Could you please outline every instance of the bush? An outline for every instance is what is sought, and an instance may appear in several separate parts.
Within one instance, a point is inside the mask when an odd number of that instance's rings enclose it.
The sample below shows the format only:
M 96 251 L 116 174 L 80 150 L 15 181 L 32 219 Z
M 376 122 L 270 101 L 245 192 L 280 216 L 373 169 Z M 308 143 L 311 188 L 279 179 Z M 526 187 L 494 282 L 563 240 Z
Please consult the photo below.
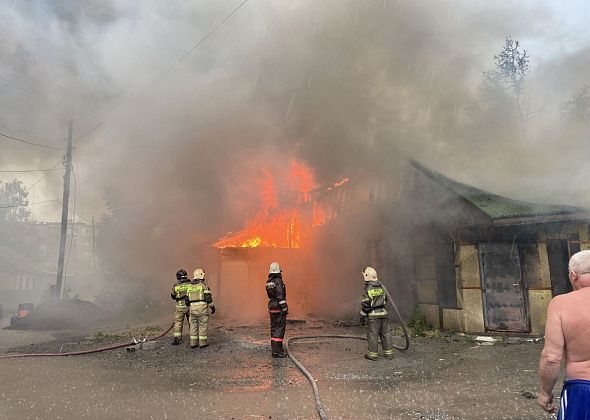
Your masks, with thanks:
M 412 335 L 416 336 L 425 337 L 428 332 L 434 331 L 433 325 L 430 325 L 423 314 L 417 310 L 414 311 L 407 323 L 407 325 L 410 329 L 412 331 Z

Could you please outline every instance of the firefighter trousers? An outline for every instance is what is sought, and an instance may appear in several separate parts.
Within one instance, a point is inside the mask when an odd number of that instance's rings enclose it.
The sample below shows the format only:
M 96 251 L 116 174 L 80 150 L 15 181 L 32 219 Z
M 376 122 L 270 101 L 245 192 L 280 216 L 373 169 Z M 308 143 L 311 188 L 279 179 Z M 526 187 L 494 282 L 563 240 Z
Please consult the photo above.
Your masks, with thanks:
M 173 337 L 179 339 L 182 337 L 182 333 L 183 329 L 184 319 L 188 312 L 189 308 L 183 304 L 181 306 L 178 302 L 176 306 L 175 313 L 173 331 Z
M 393 357 L 393 348 L 390 329 L 389 319 L 386 317 L 368 317 L 368 332 L 367 336 L 368 340 L 368 349 L 367 356 L 374 359 L 378 357 L 378 341 L 380 337 L 385 356 L 389 358 Z
M 286 321 L 287 313 L 282 311 L 280 312 L 269 312 L 270 318 L 271 340 L 271 345 L 273 353 L 282 353 L 282 346 L 286 328 Z
M 195 302 L 190 304 L 190 345 L 202 347 L 207 345 L 207 338 L 209 314 L 208 304 L 204 302 Z

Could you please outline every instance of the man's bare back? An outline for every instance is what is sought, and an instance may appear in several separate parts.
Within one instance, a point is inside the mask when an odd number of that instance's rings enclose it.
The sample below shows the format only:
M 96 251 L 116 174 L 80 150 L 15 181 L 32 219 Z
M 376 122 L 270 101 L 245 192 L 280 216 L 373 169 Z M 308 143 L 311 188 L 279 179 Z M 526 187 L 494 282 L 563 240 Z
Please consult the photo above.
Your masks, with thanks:
M 555 316 L 559 317 L 560 322 L 559 331 L 551 331 L 546 330 L 546 340 L 556 334 L 562 334 L 565 342 L 565 346 L 566 379 L 583 379 L 590 380 L 590 287 L 585 288 L 562 295 L 558 296 L 553 300 L 555 308 Z
M 545 411 L 554 412 L 556 408 L 553 402 L 553 389 L 559 376 L 561 362 L 565 358 L 566 370 L 566 382 L 564 386 L 564 391 L 569 387 L 571 395 L 580 395 L 579 399 L 573 397 L 570 411 L 579 409 L 590 410 L 590 394 L 581 394 L 590 391 L 590 251 L 581 251 L 570 258 L 569 277 L 574 291 L 566 294 L 554 297 L 550 302 L 547 309 L 547 319 L 545 333 L 545 345 L 540 358 L 539 369 L 541 384 L 541 390 L 538 401 Z M 560 416 L 565 415 L 566 406 L 568 402 L 567 398 L 562 398 L 562 404 L 560 408 Z M 582 407 L 585 403 L 589 407 Z

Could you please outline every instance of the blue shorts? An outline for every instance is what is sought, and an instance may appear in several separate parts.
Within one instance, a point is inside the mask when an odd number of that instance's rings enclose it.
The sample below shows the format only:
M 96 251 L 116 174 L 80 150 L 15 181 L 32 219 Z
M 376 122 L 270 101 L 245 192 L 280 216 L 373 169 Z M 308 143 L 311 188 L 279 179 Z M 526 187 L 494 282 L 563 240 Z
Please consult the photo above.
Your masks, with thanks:
M 577 420 L 590 419 L 590 380 L 566 380 L 564 384 L 561 395 L 560 403 L 560 407 L 558 415 L 558 420 Z

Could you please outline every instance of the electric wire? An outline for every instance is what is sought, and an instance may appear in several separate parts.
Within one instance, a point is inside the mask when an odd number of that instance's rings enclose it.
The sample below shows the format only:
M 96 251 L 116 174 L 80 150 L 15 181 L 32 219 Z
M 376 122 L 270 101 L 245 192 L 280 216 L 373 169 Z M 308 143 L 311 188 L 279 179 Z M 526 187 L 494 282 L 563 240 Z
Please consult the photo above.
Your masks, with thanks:
M 59 151 L 63 151 L 64 149 L 43 144 L 23 139 L 8 135 L 4 133 L 0 132 L 0 136 L 4 138 L 19 142 L 38 147 L 54 150 Z
M 58 168 L 55 168 L 51 169 L 36 169 L 16 170 L 0 170 L 0 173 L 22 173 L 41 172 L 49 172 L 59 170 Z
M 129 99 L 129 100 L 117 107 L 100 122 L 76 138 L 75 141 L 78 141 L 94 132 L 106 124 L 114 117 L 138 99 L 141 95 L 143 93 L 166 77 L 170 73 L 195 50 L 198 48 L 224 24 L 230 19 L 246 4 L 248 0 L 242 0 L 240 4 L 236 7 L 206 34 L 200 39 L 184 54 L 171 66 L 141 88 L 136 91 Z
M 51 200 L 47 200 L 39 202 L 35 202 L 26 204 L 14 205 L 0 206 L 0 209 L 19 208 L 22 207 L 27 207 L 31 205 L 38 205 L 53 202 L 61 203 L 61 200 L 53 199 Z
M 44 174 L 46 175 L 44 175 L 38 179 L 30 186 L 25 190 L 25 192 L 29 192 L 44 179 L 48 177 L 53 171 L 53 169 L 56 169 L 59 164 L 63 162 L 62 161 L 61 158 L 52 169 L 52 171 L 49 171 Z

